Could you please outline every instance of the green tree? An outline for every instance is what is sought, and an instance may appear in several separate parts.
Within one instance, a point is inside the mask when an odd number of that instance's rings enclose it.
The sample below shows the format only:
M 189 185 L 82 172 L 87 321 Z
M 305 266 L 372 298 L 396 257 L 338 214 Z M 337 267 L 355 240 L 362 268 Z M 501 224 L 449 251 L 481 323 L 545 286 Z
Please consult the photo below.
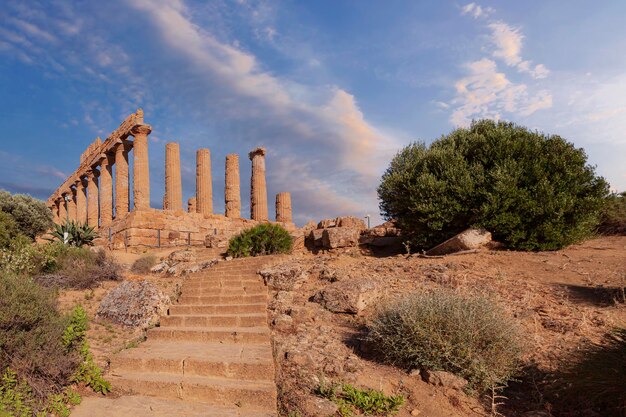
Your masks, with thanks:
M 11 215 L 16 222 L 21 233 L 33 239 L 37 236 L 42 234 L 51 228 L 53 224 L 51 211 L 46 206 L 44 202 L 27 195 L 20 194 L 12 195 L 8 192 L 0 190 L 0 210 Z
M 494 238 L 510 248 L 526 250 L 555 250 L 589 236 L 596 226 L 603 200 L 608 195 L 608 185 L 604 179 L 596 175 L 594 168 L 588 164 L 585 152 L 558 136 L 534 132 L 512 123 L 482 120 L 473 122 L 469 128 L 460 128 L 434 142 L 428 147 L 422 143 L 414 143 L 401 150 L 393 159 L 378 188 L 381 212 L 386 219 L 396 219 L 412 244 L 418 248 L 429 248 L 472 226 L 483 227 L 492 232 Z

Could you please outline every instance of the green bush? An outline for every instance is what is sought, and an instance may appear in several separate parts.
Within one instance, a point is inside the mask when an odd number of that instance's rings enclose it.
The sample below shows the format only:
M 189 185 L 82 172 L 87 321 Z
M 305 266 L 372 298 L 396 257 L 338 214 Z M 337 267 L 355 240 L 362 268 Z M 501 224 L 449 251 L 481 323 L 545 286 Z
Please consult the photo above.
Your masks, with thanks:
M 52 291 L 42 288 L 27 277 L 4 273 L 0 273 L 0 345 L 0 373 L 4 373 L 8 368 L 15 372 L 30 388 L 34 397 L 38 403 L 44 402 L 50 393 L 60 393 L 60 388 L 68 385 L 81 360 L 77 352 L 68 352 L 63 343 L 63 336 L 68 320 L 57 311 L 55 295 Z
M 244 231 L 229 240 L 228 254 L 236 258 L 243 257 L 287 253 L 292 251 L 293 241 L 289 233 L 282 227 L 276 224 L 264 223 Z
M 53 225 L 51 212 L 44 202 L 27 195 L 18 194 L 12 195 L 6 191 L 0 190 L 0 210 L 11 215 L 16 222 L 21 233 L 33 239 L 49 230 Z
M 626 235 L 626 192 L 619 193 L 608 196 L 605 202 L 600 219 L 600 223 L 598 227 L 598 232 L 605 235 Z
M 482 227 L 490 231 L 495 239 L 514 249 L 529 250 L 555 250 L 588 237 L 596 227 L 603 201 L 608 193 L 608 185 L 604 179 L 595 175 L 595 169 L 588 165 L 585 152 L 558 136 L 539 133 L 510 123 L 481 120 L 472 123 L 470 128 L 460 128 L 426 146 L 422 143 L 410 144 L 394 157 L 378 188 L 381 212 L 385 218 L 395 220 L 413 245 L 419 249 L 429 249 L 469 227 Z
M 452 293 L 440 291 L 434 293 L 409 295 L 383 308 L 372 321 L 369 327 L 368 339 L 385 361 L 406 369 L 416 369 L 441 370 L 451 372 L 468 380 L 470 388 L 482 391 L 506 383 L 517 370 L 521 348 L 518 327 L 494 302 L 486 298 L 462 296 Z
M 383 392 L 373 389 L 359 389 L 349 384 L 338 385 L 334 384 L 328 384 L 322 381 L 317 389 L 316 394 L 333 402 L 338 406 L 338 412 L 341 417 L 353 417 L 357 411 L 359 415 L 391 416 L 396 414 L 404 403 L 404 397 L 400 396 L 386 396 Z
M 9 214 L 2 211 L 0 211 L 0 249 L 8 248 L 12 241 L 20 235 L 19 228 L 13 217 Z
M 141 257 L 134 261 L 131 267 L 131 272 L 138 274 L 146 274 L 150 273 L 151 268 L 156 265 L 157 260 L 154 255 L 146 255 Z
M 91 227 L 86 224 L 82 224 L 72 221 L 68 221 L 63 224 L 54 224 L 53 229 L 50 233 L 51 238 L 48 238 L 48 240 L 60 242 L 70 246 L 80 247 L 85 246 L 92 246 L 94 241 L 98 236 L 94 228 Z

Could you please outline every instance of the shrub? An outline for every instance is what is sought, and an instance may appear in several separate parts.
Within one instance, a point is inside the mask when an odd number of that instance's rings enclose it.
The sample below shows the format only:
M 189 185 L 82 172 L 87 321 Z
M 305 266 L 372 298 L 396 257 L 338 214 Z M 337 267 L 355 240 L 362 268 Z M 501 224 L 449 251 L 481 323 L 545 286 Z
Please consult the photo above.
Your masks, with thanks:
M 146 255 L 141 257 L 134 261 L 131 267 L 131 272 L 138 274 L 148 274 L 153 266 L 155 266 L 157 260 L 154 255 Z
M 293 241 L 289 233 L 282 227 L 276 224 L 264 223 L 244 231 L 229 240 L 228 254 L 236 258 L 241 257 L 267 255 L 281 253 L 288 253 L 292 250 Z
M 47 239 L 55 242 L 55 240 L 70 246 L 80 247 L 85 246 L 92 246 L 94 241 L 98 236 L 94 228 L 91 227 L 86 224 L 81 224 L 72 221 L 68 221 L 63 224 L 54 224 L 52 232 L 50 232 L 51 238 Z
M 418 368 L 448 371 L 468 380 L 470 388 L 481 391 L 506 383 L 517 369 L 519 355 L 521 351 L 518 329 L 515 323 L 491 300 L 480 297 L 466 297 L 452 293 L 439 291 L 434 293 L 409 295 L 382 309 L 370 324 L 368 338 L 386 361 L 406 369 Z
M 11 215 L 16 222 L 21 233 L 33 239 L 37 236 L 42 234 L 51 228 L 53 224 L 51 211 L 47 208 L 44 202 L 27 195 L 20 194 L 12 195 L 5 191 L 0 190 L 0 210 Z
M 386 396 L 383 392 L 372 389 L 359 389 L 349 384 L 338 385 L 332 384 L 328 384 L 322 381 L 317 389 L 316 393 L 320 396 L 329 400 L 337 404 L 339 414 L 343 417 L 353 417 L 355 411 L 362 415 L 390 416 L 396 414 L 404 403 L 404 398 L 401 396 Z
M 35 278 L 36 282 L 45 287 L 84 289 L 94 288 L 104 281 L 113 280 L 115 281 L 121 278 L 119 274 L 120 266 L 110 257 L 103 251 L 93 252 L 87 249 L 78 247 L 64 247 L 56 256 L 53 263 L 47 268 L 47 273 L 39 275 Z
M 626 235 L 626 192 L 619 193 L 608 196 L 605 202 L 600 219 L 600 223 L 598 227 L 598 232 L 605 235 Z
M 0 249 L 8 248 L 10 244 L 16 237 L 20 235 L 19 227 L 18 226 L 14 219 L 10 214 L 0 211 Z
M 385 218 L 395 220 L 414 246 L 425 250 L 472 226 L 482 227 L 492 232 L 494 238 L 510 248 L 525 250 L 555 250 L 585 238 L 593 232 L 597 223 L 602 202 L 608 192 L 608 185 L 604 179 L 595 175 L 594 168 L 588 165 L 585 152 L 558 136 L 538 133 L 510 123 L 483 120 L 472 123 L 470 128 L 460 128 L 426 146 L 422 143 L 410 144 L 394 157 L 378 188 L 381 212 Z
M 4 273 L 0 273 L 0 346 L 0 373 L 4 373 L 8 368 L 15 372 L 30 388 L 35 399 L 41 404 L 52 393 L 59 393 L 62 387 L 68 385 L 79 363 L 79 355 L 75 352 L 68 352 L 62 341 L 67 323 L 66 319 L 56 310 L 56 302 L 54 293 L 37 285 L 31 278 Z
M 566 367 L 563 377 L 566 387 L 564 391 L 559 393 L 559 397 L 564 399 L 563 403 L 568 407 L 591 407 L 604 416 L 626 416 L 626 329 L 622 328 L 608 334 L 602 342 L 594 344 L 587 348 L 580 351 L 574 361 Z

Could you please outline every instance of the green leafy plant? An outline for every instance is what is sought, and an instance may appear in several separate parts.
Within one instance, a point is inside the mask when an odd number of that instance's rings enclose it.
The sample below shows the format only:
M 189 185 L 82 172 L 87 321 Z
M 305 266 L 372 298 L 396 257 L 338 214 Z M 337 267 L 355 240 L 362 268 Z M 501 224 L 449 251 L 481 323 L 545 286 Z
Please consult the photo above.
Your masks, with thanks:
M 0 190 L 0 211 L 10 214 L 13 218 L 18 226 L 20 233 L 28 237 L 32 240 L 36 237 L 44 233 L 52 227 L 52 214 L 44 202 L 27 195 L 19 194 L 13 195 L 3 190 Z
M 94 228 L 91 227 L 86 224 L 82 224 L 72 221 L 68 221 L 62 224 L 54 224 L 53 229 L 48 240 L 53 241 L 58 241 L 70 246 L 78 247 L 87 246 L 92 246 L 94 241 L 98 236 Z
M 268 223 L 263 223 L 244 231 L 229 240 L 228 254 L 236 258 L 243 257 L 287 253 L 291 252 L 293 244 L 293 240 L 288 231 L 279 225 Z
M 422 143 L 414 143 L 401 150 L 393 159 L 378 188 L 381 212 L 386 219 L 394 219 L 416 249 L 429 249 L 469 227 L 481 227 L 490 231 L 495 239 L 510 248 L 524 250 L 556 250 L 590 236 L 596 227 L 604 199 L 608 193 L 608 185 L 604 179 L 596 175 L 594 168 L 588 164 L 585 152 L 558 136 L 534 132 L 511 123 L 482 120 L 473 122 L 469 128 L 460 128 L 426 146 Z
M 338 413 L 343 417 L 352 417 L 356 411 L 360 414 L 379 416 L 390 416 L 396 414 L 404 403 L 404 398 L 401 396 L 387 396 L 380 391 L 372 389 L 359 389 L 349 384 L 330 384 L 322 380 L 316 391 L 316 394 L 333 402 L 338 405 Z
M 517 372 L 521 350 L 521 339 L 518 325 L 493 301 L 483 297 L 463 296 L 450 292 L 439 291 L 432 293 L 409 295 L 381 308 L 369 325 L 368 339 L 386 362 L 408 369 L 416 369 L 441 370 L 451 372 L 468 380 L 470 389 L 484 391 L 492 387 L 503 385 Z
M 612 194 L 606 198 L 602 211 L 598 228 L 598 233 L 606 235 L 626 235 L 626 191 L 619 194 Z

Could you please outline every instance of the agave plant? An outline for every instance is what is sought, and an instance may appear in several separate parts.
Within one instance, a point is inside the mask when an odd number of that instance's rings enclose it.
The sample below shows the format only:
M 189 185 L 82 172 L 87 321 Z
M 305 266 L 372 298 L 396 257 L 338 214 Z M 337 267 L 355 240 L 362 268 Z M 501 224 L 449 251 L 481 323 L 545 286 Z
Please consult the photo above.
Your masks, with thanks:
M 99 236 L 94 229 L 86 224 L 82 224 L 72 221 L 68 221 L 63 224 L 54 224 L 54 230 L 50 233 L 51 237 L 47 240 L 54 241 L 59 241 L 70 246 L 81 247 L 85 245 L 92 246 L 94 240 Z

